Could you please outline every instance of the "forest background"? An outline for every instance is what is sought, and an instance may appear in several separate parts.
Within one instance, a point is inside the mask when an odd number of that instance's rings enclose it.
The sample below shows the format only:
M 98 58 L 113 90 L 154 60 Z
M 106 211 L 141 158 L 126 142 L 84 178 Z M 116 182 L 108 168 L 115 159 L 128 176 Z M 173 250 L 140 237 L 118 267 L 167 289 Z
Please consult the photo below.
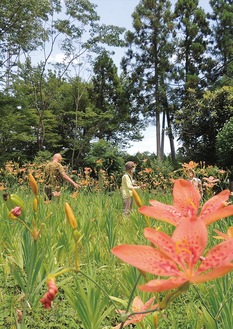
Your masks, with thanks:
M 230 0 L 209 0 L 209 12 L 200 6 L 198 0 L 176 1 L 140 0 L 132 13 L 132 30 L 117 26 L 102 24 L 101 19 L 97 14 L 97 4 L 87 0 L 64 1 L 26 0 L 16 1 L 2 0 L 0 6 L 0 81 L 1 85 L 0 100 L 1 117 L 0 128 L 0 166 L 12 160 L 21 163 L 48 160 L 54 152 L 61 152 L 74 169 L 96 164 L 99 159 L 104 159 L 106 167 L 112 170 L 116 169 L 116 162 L 121 164 L 130 157 L 125 150 L 128 142 L 142 139 L 142 132 L 149 123 L 155 124 L 156 134 L 156 153 L 151 156 L 161 160 L 168 157 L 173 163 L 191 160 L 198 162 L 203 161 L 209 165 L 217 165 L 232 170 L 233 149 L 232 134 L 233 130 L 232 109 L 233 92 L 232 79 L 233 63 L 232 59 L 233 47 L 233 6 Z M 125 53 L 120 64 L 120 75 L 113 59 L 115 47 L 124 47 Z M 165 157 L 164 152 L 165 135 L 170 141 L 170 155 Z M 61 61 L 56 63 L 52 61 L 54 50 L 62 54 Z M 175 151 L 174 139 L 179 141 L 180 147 Z M 140 156 L 136 153 L 135 160 Z

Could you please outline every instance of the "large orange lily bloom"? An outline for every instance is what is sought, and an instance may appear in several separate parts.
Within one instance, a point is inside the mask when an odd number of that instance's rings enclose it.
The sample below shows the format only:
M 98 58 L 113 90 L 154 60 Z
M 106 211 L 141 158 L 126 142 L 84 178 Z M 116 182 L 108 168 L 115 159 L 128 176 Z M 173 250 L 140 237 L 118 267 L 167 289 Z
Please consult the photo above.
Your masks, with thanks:
M 123 245 L 112 248 L 112 253 L 120 259 L 142 271 L 161 277 L 168 277 L 155 279 L 143 285 L 139 286 L 141 290 L 149 292 L 159 292 L 177 288 L 187 283 L 196 284 L 215 279 L 220 277 L 233 270 L 233 238 L 213 247 L 204 258 L 203 253 L 206 247 L 208 235 L 206 226 L 200 218 L 190 218 L 181 222 L 174 231 L 172 237 L 163 232 L 150 228 L 145 228 L 144 233 L 145 237 L 155 246 L 131 245 Z
M 179 225 L 183 220 L 192 219 L 197 217 L 202 220 L 205 225 L 208 225 L 222 218 L 233 215 L 233 205 L 228 205 L 227 201 L 230 195 L 230 190 L 225 190 L 214 196 L 207 201 L 203 206 L 199 213 L 200 201 L 201 197 L 199 191 L 194 187 L 192 183 L 187 180 L 181 179 L 175 180 L 173 191 L 173 205 L 168 205 L 155 200 L 150 201 L 151 206 L 143 206 L 139 208 L 139 212 L 149 217 L 155 218 L 155 219 L 167 222 L 175 226 Z
M 142 312 L 146 311 L 150 309 L 153 311 L 154 310 L 158 307 L 158 304 L 151 306 L 154 301 L 155 298 L 153 297 L 144 304 L 140 298 L 141 297 L 136 296 L 133 301 L 132 306 L 132 311 L 133 313 Z M 128 320 L 125 321 L 123 327 L 125 327 L 129 325 L 135 323 L 140 322 L 149 314 L 143 313 L 145 314 L 135 314 L 130 316 Z M 121 324 L 118 324 L 118 325 L 113 328 L 115 329 L 119 329 L 121 326 Z M 126 312 L 118 310 L 118 313 L 123 314 Z

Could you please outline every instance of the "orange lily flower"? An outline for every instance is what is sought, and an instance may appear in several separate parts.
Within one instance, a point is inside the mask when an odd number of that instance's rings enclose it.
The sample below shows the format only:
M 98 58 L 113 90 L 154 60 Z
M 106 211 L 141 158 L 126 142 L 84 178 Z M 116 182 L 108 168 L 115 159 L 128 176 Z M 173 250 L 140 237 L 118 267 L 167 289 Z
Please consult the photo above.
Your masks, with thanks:
M 163 221 L 167 222 L 175 226 L 179 225 L 183 220 L 199 218 L 207 225 L 208 225 L 222 218 L 233 215 L 233 205 L 228 205 L 226 201 L 227 201 L 230 195 L 230 190 L 225 190 L 214 196 L 207 201 L 203 206 L 199 214 L 200 201 L 201 197 L 200 194 L 190 181 L 182 179 L 176 179 L 173 190 L 173 205 L 168 205 L 155 200 L 150 201 L 151 206 L 144 206 L 139 209 L 139 212 L 147 216 Z
M 144 304 L 141 299 L 137 296 L 136 296 L 133 301 L 132 304 L 132 313 L 143 312 L 149 310 L 149 309 L 154 310 L 157 308 L 158 304 L 155 305 L 154 304 L 152 308 L 151 305 L 154 301 L 155 298 L 154 297 L 149 300 Z M 136 314 L 131 316 L 130 316 L 128 320 L 125 321 L 123 327 L 125 327 L 133 323 L 141 322 L 148 314 Z M 121 326 L 121 324 L 116 325 L 118 326 L 112 327 L 115 329 L 119 329 Z M 123 314 L 126 312 L 118 310 L 118 313 Z
M 206 247 L 208 238 L 208 234 L 206 226 L 200 218 L 192 219 L 181 222 L 179 226 L 174 230 L 172 237 L 163 232 L 150 228 L 145 228 L 144 233 L 145 237 L 156 247 L 139 245 L 123 245 L 112 248 L 112 253 L 120 259 L 144 272 L 163 277 L 169 277 L 166 279 L 154 279 L 143 285 L 139 286 L 139 289 L 149 292 L 160 292 L 180 287 L 187 283 L 196 284 L 215 279 L 220 277 L 233 270 L 233 239 L 229 239 L 210 249 L 206 256 L 203 257 L 203 253 Z
M 187 170 L 193 169 L 197 167 L 198 165 L 198 163 L 193 162 L 195 161 L 190 161 L 189 163 L 185 163 L 181 166 Z

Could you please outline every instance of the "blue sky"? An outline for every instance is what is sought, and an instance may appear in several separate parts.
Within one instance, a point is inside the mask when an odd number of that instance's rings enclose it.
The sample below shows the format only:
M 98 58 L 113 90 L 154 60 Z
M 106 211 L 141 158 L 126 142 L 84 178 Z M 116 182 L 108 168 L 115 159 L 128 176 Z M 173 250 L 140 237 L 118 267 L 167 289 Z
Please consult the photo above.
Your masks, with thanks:
M 97 12 L 100 17 L 102 23 L 116 25 L 128 28 L 129 30 L 132 26 L 132 20 L 131 15 L 138 4 L 140 0 L 91 0 L 98 5 Z M 149 126 L 143 133 L 144 137 L 141 142 L 136 142 L 132 143 L 127 150 L 128 153 L 132 155 L 138 152 L 142 152 L 147 151 L 152 153 L 156 153 L 156 135 L 155 126 Z M 118 66 L 122 57 L 124 56 L 124 49 L 116 49 L 113 57 L 114 63 Z M 210 7 L 208 0 L 199 0 L 199 5 L 203 7 L 207 13 Z M 165 141 L 165 153 L 169 153 L 170 151 L 168 138 Z M 176 0 L 171 0 L 171 3 L 175 4 Z

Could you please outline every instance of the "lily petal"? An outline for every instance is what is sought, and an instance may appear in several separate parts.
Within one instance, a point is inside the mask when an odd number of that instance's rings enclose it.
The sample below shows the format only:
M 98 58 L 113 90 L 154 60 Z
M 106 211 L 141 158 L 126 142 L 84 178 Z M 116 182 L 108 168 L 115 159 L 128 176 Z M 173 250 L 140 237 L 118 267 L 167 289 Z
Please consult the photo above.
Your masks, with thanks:
M 225 202 L 229 199 L 230 193 L 230 191 L 228 190 L 224 190 L 222 191 L 209 199 L 210 200 L 206 201 L 202 208 L 201 214 L 206 213 L 204 212 L 214 211 L 223 207 Z
M 169 223 L 175 226 L 182 220 L 181 213 L 172 205 L 167 205 L 163 203 L 159 202 L 155 200 L 151 200 L 150 203 L 153 206 L 142 206 L 139 210 L 140 213 L 146 216 Z
M 162 221 L 167 222 L 175 226 L 179 225 L 181 221 L 185 220 L 188 218 L 196 217 L 197 215 L 201 197 L 200 194 L 190 181 L 182 179 L 175 180 L 173 191 L 173 205 L 169 205 L 159 202 L 155 200 L 150 200 L 150 204 L 153 206 L 144 206 L 139 208 L 139 212 L 145 215 Z
M 153 297 L 144 304 L 141 299 L 137 296 L 136 296 L 133 301 L 132 304 L 132 312 L 135 313 L 139 312 L 143 312 L 149 309 L 151 309 L 153 312 L 158 306 L 158 304 L 156 304 L 151 307 L 151 304 L 153 304 L 155 298 Z M 143 318 L 147 316 L 149 314 L 135 314 L 131 316 L 124 322 L 123 328 L 124 327 L 128 326 L 127 325 L 135 323 L 140 322 L 144 319 Z M 118 326 L 112 327 L 115 329 L 119 329 L 121 326 L 121 324 L 116 325 Z M 123 312 L 118 310 L 118 313 L 122 314 L 126 312 L 124 310 Z
M 197 284 L 213 280 L 219 278 L 232 271 L 233 269 L 233 264 L 231 263 L 220 268 L 214 269 L 214 270 L 207 273 L 203 273 L 196 275 L 193 276 L 190 280 L 191 283 Z
M 203 213 L 200 217 L 206 225 L 208 225 L 222 218 L 228 217 L 233 215 L 233 205 L 229 205 L 215 211 L 212 211 L 208 213 Z
M 214 269 L 222 267 L 229 264 L 229 263 L 233 261 L 233 239 L 229 239 L 229 240 L 223 242 L 217 245 L 211 249 L 210 250 L 201 264 L 196 273 L 198 274 L 198 273 L 206 271 L 210 269 Z
M 144 232 L 144 236 L 151 242 L 156 246 L 168 257 L 175 261 L 177 263 L 181 262 L 180 261 L 180 257 L 178 252 L 177 254 L 177 248 L 176 243 L 172 240 L 170 236 L 165 233 L 161 231 L 158 231 L 152 228 L 145 228 Z
M 182 215 L 187 215 L 187 205 L 191 206 L 193 209 L 193 211 L 196 215 L 198 210 L 200 202 L 201 197 L 200 194 L 193 184 L 190 181 L 182 179 L 177 179 L 175 182 L 173 190 L 173 203 L 174 207 L 178 209 Z
M 150 306 L 154 301 L 155 298 L 153 297 L 150 299 L 144 304 L 141 299 L 137 296 L 136 296 L 133 301 L 132 306 L 132 311 L 135 312 L 140 312 L 148 310 Z M 144 315 L 143 316 L 144 318 Z
M 170 278 L 166 280 L 152 280 L 147 283 L 144 285 L 140 285 L 139 288 L 140 290 L 148 292 L 160 292 L 169 290 L 177 288 L 183 285 L 188 280 L 185 278 L 178 277 L 180 278 L 175 277 L 177 278 Z
M 222 191 L 218 194 L 214 196 L 205 203 L 202 208 L 201 212 L 199 216 L 204 222 L 207 225 L 221 218 L 222 218 L 233 215 L 233 205 L 226 206 L 225 204 L 229 198 L 230 194 L 230 190 L 225 190 L 223 191 Z
M 165 256 L 162 252 L 150 246 L 136 245 L 121 245 L 113 248 L 112 251 L 113 254 L 118 257 L 125 262 L 143 271 L 153 274 L 161 276 L 172 276 L 179 275 L 180 272 L 176 265 L 174 261 Z

